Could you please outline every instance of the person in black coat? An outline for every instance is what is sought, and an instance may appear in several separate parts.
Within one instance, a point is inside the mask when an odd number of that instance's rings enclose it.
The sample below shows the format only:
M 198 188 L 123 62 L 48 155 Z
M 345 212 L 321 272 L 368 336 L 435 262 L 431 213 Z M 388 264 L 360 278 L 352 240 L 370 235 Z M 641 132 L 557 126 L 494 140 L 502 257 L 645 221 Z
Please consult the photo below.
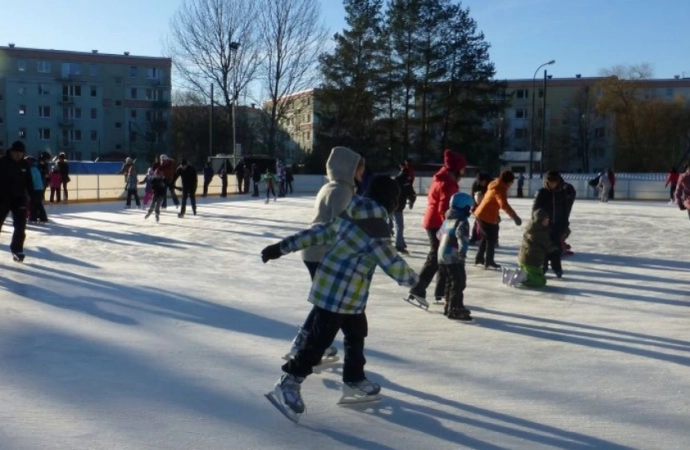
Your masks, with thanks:
M 557 171 L 549 171 L 546 176 L 544 183 L 544 187 L 538 190 L 533 204 L 532 211 L 542 209 L 548 213 L 550 218 L 549 227 L 549 234 L 552 242 L 559 250 L 548 254 L 543 266 L 545 274 L 548 269 L 549 262 L 551 263 L 551 267 L 558 278 L 562 277 L 563 271 L 561 261 L 561 251 L 563 239 L 567 232 L 569 225 L 569 210 L 572 206 L 572 202 L 569 209 L 569 200 L 563 187 L 563 181 L 560 175 Z
M 245 166 L 244 162 L 241 158 L 235 167 L 235 173 L 237 180 L 237 192 L 240 194 L 244 192 L 243 185 L 244 180 L 245 176 Z
M 69 176 L 69 165 L 66 159 L 65 153 L 60 153 L 57 160 L 56 165 L 58 169 L 61 176 L 61 184 L 63 191 L 63 202 L 67 204 L 68 198 L 68 192 L 67 185 L 71 180 Z
M 28 194 L 33 191 L 33 183 L 29 164 L 24 160 L 25 146 L 21 141 L 15 141 L 0 159 L 0 228 L 11 211 L 13 222 L 13 233 L 10 248 L 15 261 L 20 262 L 24 261 L 24 244 L 26 236 Z
M 403 212 L 409 201 L 410 210 L 416 201 L 416 194 L 413 187 L 408 173 L 405 169 L 404 164 L 400 164 L 400 173 L 394 179 L 398 185 L 399 189 L 399 194 L 397 202 L 397 208 L 392 214 L 393 221 L 395 225 L 395 246 L 397 251 L 404 254 L 409 254 L 404 238 L 404 219 Z
M 204 181 L 202 197 L 206 197 L 208 194 L 208 188 L 214 176 L 214 171 L 210 162 L 207 162 L 204 168 L 203 174 L 204 176 Z
M 569 219 L 572 209 L 577 193 L 573 185 L 567 182 L 561 178 L 561 186 L 563 190 L 565 196 L 566 204 L 566 219 L 569 225 Z M 562 252 L 563 255 L 572 255 L 571 247 L 566 243 L 566 239 L 571 235 L 571 231 L 568 225 L 563 236 L 561 244 Z
M 225 163 L 223 163 L 223 164 L 218 172 L 218 176 L 220 177 L 221 181 L 221 192 L 220 197 L 224 198 L 227 197 L 228 178 L 228 174 Z
M 186 206 L 187 198 L 189 198 L 193 213 L 195 216 L 197 214 L 196 205 L 196 193 L 198 182 L 198 177 L 196 171 L 193 166 L 190 165 L 186 159 L 182 159 L 181 164 L 177 169 L 173 181 L 173 186 L 179 177 L 183 187 L 177 189 L 182 191 L 181 207 L 177 217 L 181 218 L 184 217 L 186 210 Z
M 44 151 L 39 154 L 39 158 L 36 165 L 40 173 L 43 180 L 43 190 L 41 198 L 43 200 L 45 200 L 45 190 L 49 187 L 50 183 L 50 161 L 51 157 L 49 153 Z
M 253 192 L 252 196 L 254 197 L 258 197 L 259 195 L 259 184 L 261 180 L 261 173 L 256 166 L 256 164 L 252 164 L 252 174 L 253 188 Z

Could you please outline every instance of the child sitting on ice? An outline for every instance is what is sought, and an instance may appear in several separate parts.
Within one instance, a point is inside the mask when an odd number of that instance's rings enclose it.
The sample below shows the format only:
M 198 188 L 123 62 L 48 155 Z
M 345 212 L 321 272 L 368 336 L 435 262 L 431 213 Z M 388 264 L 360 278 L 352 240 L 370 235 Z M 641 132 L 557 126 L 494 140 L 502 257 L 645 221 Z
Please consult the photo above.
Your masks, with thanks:
M 544 209 L 536 209 L 532 215 L 532 219 L 526 228 L 523 238 L 518 257 L 519 270 L 523 273 L 521 286 L 539 288 L 546 286 L 546 277 L 542 266 L 547 255 L 558 250 L 551 240 L 549 232 L 549 215 Z
M 308 300 L 313 304 L 314 321 L 308 333 L 306 343 L 282 368 L 284 373 L 267 397 L 293 421 L 297 421 L 305 409 L 300 390 L 301 384 L 307 376 L 311 374 L 314 366 L 320 363 L 325 351 L 332 343 L 338 331 L 342 330 L 344 337 L 345 361 L 343 368 L 343 400 L 353 397 L 366 400 L 378 399 L 379 385 L 366 379 L 365 372 L 364 342 L 368 329 L 365 311 L 374 270 L 378 266 L 401 285 L 411 287 L 417 284 L 419 277 L 398 254 L 391 243 L 387 219 L 388 215 L 397 208 L 398 184 L 388 176 L 380 175 L 372 179 L 365 197 L 354 197 L 344 212 L 330 222 L 316 225 L 262 249 L 263 262 L 316 245 L 330 245 L 315 274 Z

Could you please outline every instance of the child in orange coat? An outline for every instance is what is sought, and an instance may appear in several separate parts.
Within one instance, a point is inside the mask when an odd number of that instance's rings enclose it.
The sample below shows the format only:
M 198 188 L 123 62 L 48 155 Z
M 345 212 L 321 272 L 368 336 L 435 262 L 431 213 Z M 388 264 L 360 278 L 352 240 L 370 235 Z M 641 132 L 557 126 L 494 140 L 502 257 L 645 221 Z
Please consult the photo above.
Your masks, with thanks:
M 500 265 L 496 264 L 494 258 L 495 249 L 498 237 L 499 209 L 505 211 L 511 218 L 517 226 L 521 225 L 522 221 L 509 204 L 507 198 L 508 191 L 515 179 L 513 172 L 509 171 L 505 171 L 500 174 L 499 178 L 491 182 L 481 202 L 474 212 L 480 227 L 481 233 L 481 238 L 477 256 L 476 254 L 475 265 L 483 265 L 487 268 L 500 269 Z

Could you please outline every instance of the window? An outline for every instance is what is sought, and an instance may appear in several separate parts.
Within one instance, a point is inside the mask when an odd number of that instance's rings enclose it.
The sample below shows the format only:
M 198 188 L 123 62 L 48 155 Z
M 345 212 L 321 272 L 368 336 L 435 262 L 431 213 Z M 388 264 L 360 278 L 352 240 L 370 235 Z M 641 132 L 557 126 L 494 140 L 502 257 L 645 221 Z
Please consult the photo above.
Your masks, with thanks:
M 90 113 L 91 120 L 92 119 L 97 119 L 98 115 L 98 111 L 97 108 L 91 108 Z
M 122 78 L 120 77 L 115 77 L 115 84 L 121 84 L 122 82 Z
M 136 142 L 137 136 L 137 132 L 135 131 L 130 131 L 130 142 Z
M 96 64 L 90 64 L 89 67 L 89 75 L 92 76 L 97 76 L 98 72 L 98 68 Z
M 81 141 L 82 133 L 81 135 L 81 130 L 76 129 L 78 130 L 73 130 L 73 140 L 76 141 Z
M 525 89 L 520 89 L 516 90 L 516 98 L 521 99 L 525 98 L 523 99 L 529 98 L 529 90 Z
M 18 94 L 20 95 L 24 95 L 26 90 L 24 86 L 19 86 L 18 89 Z
M 43 83 L 39 83 L 38 86 L 38 95 L 49 95 L 50 93 L 49 85 Z
M 115 102 L 115 106 L 119 107 L 120 105 L 121 107 L 121 102 L 120 100 L 116 100 Z
M 130 77 L 132 78 L 136 78 L 137 76 L 137 67 L 135 66 L 130 66 Z
M 49 141 L 51 138 L 51 129 L 49 128 L 41 128 L 37 131 L 39 131 L 39 139 L 43 141 Z
M 75 108 L 74 111 L 74 118 L 77 119 L 81 119 L 81 108 Z
M 519 108 L 515 110 L 515 118 L 526 118 L 528 117 L 527 110 L 523 108 Z
M 91 142 L 92 141 L 97 141 L 98 139 L 98 132 L 95 130 L 91 130 L 90 135 Z
M 137 88 L 131 88 L 130 97 L 132 99 L 137 99 Z
M 67 62 L 69 63 L 63 63 L 62 62 L 61 73 L 63 77 L 68 77 L 74 75 L 80 75 L 81 73 L 81 64 L 77 63 L 71 63 Z
M 63 108 L 63 118 L 66 119 L 81 119 L 81 108 Z
M 674 88 L 667 88 L 666 91 L 666 96 L 669 97 L 673 97 L 674 94 L 673 89 Z
M 20 116 L 25 116 L 26 114 L 26 105 L 19 105 L 19 107 L 18 112 Z
M 95 86 L 91 86 L 90 89 L 90 96 L 93 97 L 97 97 L 97 87 Z
M 517 139 L 524 139 L 528 137 L 527 129 L 523 128 L 516 128 L 514 131 L 514 137 Z
M 23 72 L 27 71 L 26 70 L 26 60 L 18 60 L 18 71 Z
M 115 125 L 116 128 L 120 128 L 122 127 L 122 123 L 120 122 L 116 122 Z
M 132 119 L 136 119 L 137 117 L 137 110 L 134 109 L 130 111 L 130 116 Z
M 81 86 L 77 85 L 63 85 L 62 87 L 62 91 L 63 97 L 80 97 L 81 95 L 82 89 L 81 91 Z
M 51 116 L 51 110 L 50 106 L 39 106 L 38 110 L 38 114 L 40 118 L 50 118 Z
M 121 149 L 121 144 L 116 144 L 116 148 L 117 150 Z
M 18 132 L 18 136 L 20 139 L 24 139 L 26 138 L 26 134 L 27 132 L 25 127 L 21 127 Z
M 145 96 L 146 100 L 156 100 L 156 95 L 157 91 L 152 89 L 146 89 L 145 92 Z
M 42 73 L 50 73 L 51 71 L 51 63 L 48 61 L 38 61 L 37 64 L 37 72 Z
M 156 68 L 147 68 L 146 71 L 146 78 L 149 79 L 160 79 L 161 73 L 160 74 L 160 69 Z
M 152 120 L 152 112 L 150 111 L 146 111 L 145 115 L 145 119 L 148 123 L 149 122 Z

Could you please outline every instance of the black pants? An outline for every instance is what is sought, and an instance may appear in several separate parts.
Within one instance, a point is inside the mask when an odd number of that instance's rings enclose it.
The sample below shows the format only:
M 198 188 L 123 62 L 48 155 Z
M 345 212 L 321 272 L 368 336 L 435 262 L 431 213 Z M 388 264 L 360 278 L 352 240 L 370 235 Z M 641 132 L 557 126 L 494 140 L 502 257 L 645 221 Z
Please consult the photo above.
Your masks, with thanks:
M 221 197 L 227 197 L 227 188 L 228 186 L 227 179 L 222 179 Z
M 68 181 L 63 180 L 61 183 L 61 184 L 63 191 L 63 198 L 66 203 L 68 200 L 68 188 L 67 190 Z
M 60 187 L 54 188 L 56 187 L 52 187 L 51 186 L 50 203 L 54 203 L 54 201 L 57 201 L 57 203 L 60 203 L 61 199 L 61 192 Z
M 522 187 L 518 187 L 517 190 L 517 198 L 523 198 L 523 189 Z
M 205 178 L 204 180 L 203 191 L 202 196 L 205 197 L 208 195 L 208 188 L 212 180 L 212 178 Z
M 30 203 L 29 220 L 35 222 L 37 221 L 46 222 L 48 221 L 47 214 L 43 204 L 43 190 L 36 190 L 31 193 L 30 199 Z
M 131 200 L 133 196 L 137 207 L 140 207 L 140 198 L 139 198 L 137 189 L 133 189 L 128 189 L 127 192 L 126 202 L 126 206 L 129 207 L 131 206 Z
M 316 272 L 320 263 L 311 261 L 304 261 L 304 265 L 305 264 L 309 272 L 311 280 L 313 281 Z M 304 324 L 302 326 L 303 329 L 308 331 L 312 328 L 315 314 L 315 307 L 310 312 L 305 320 Z
M 558 250 L 548 254 L 547 255 L 543 264 L 544 273 L 546 273 L 548 269 L 550 262 L 552 270 L 556 273 L 562 273 L 561 248 L 562 245 L 561 238 L 565 232 L 559 228 L 554 230 L 550 230 L 549 234 L 552 243 L 556 246 Z
M 427 235 L 429 240 L 430 248 L 425 262 L 419 275 L 420 280 L 418 284 L 410 290 L 410 293 L 426 298 L 426 290 L 429 285 L 438 271 L 438 253 L 439 241 L 436 235 L 439 229 L 426 229 Z M 435 298 L 443 297 L 446 283 L 445 275 L 439 272 L 437 278 L 437 284 L 435 290 Z
M 174 186 L 172 182 L 166 180 L 167 190 L 170 192 L 171 198 L 175 206 L 178 206 L 180 202 L 174 188 Z M 167 191 L 165 197 L 163 197 L 162 207 L 167 209 Z
M 498 224 L 494 224 L 478 219 L 481 235 L 480 243 L 475 262 L 477 264 L 491 265 L 495 264 L 494 253 L 495 255 L 495 249 L 498 239 L 498 234 L 499 228 Z
M 444 297 L 446 302 L 445 311 L 459 310 L 464 308 L 464 290 L 466 287 L 466 274 L 463 262 L 457 264 L 444 264 L 440 265 L 439 272 L 444 272 L 446 281 Z
M 363 351 L 365 338 L 368 333 L 368 325 L 365 313 L 357 314 L 344 314 L 334 313 L 314 306 L 313 310 L 314 317 L 313 324 L 308 334 L 305 345 L 292 359 L 282 366 L 283 371 L 295 376 L 306 377 L 312 373 L 312 368 L 320 362 L 326 349 L 331 346 L 338 331 L 342 330 L 344 337 L 344 351 L 343 382 L 357 382 L 365 379 L 364 368 L 366 361 Z
M 244 176 L 242 175 L 237 175 L 237 192 L 239 193 L 243 193 L 243 186 Z
M 670 187 L 670 200 L 673 201 L 675 197 L 674 196 L 677 185 L 676 184 L 672 184 Z
M 608 192 L 608 199 L 610 200 L 614 200 L 615 198 L 614 187 L 612 184 Z
M 253 183 L 254 187 L 254 191 L 253 196 L 258 197 L 259 197 L 259 181 L 254 181 Z
M 189 198 L 192 210 L 194 215 L 196 215 L 196 197 L 195 195 L 196 189 L 192 190 L 183 186 L 182 190 L 180 214 L 184 216 L 186 209 L 187 198 Z
M 27 205 L 26 200 L 24 197 L 12 199 L 8 202 L 4 202 L 0 203 L 0 228 L 1 228 L 9 213 L 12 213 L 14 231 L 11 240 L 10 249 L 12 253 L 19 253 L 23 252 L 23 246 L 25 241 L 26 235 L 25 233 L 27 221 Z

